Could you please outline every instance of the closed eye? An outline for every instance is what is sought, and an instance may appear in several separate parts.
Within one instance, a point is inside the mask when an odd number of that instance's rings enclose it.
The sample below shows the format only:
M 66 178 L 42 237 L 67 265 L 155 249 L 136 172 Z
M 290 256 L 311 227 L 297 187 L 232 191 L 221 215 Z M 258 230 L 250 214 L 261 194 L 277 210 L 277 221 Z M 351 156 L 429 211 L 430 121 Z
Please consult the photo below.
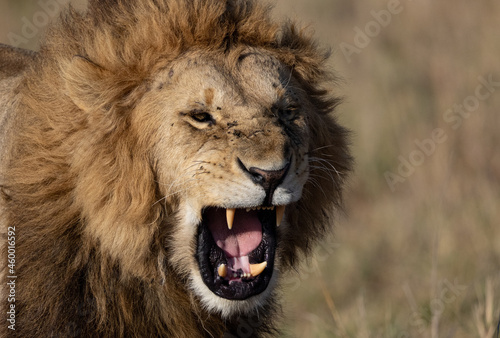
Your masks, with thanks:
M 299 108 L 295 106 L 291 106 L 284 109 L 282 109 L 282 114 L 285 118 L 292 119 L 296 118 L 298 113 L 299 113 Z
M 273 111 L 279 116 L 279 118 L 285 121 L 293 121 L 299 117 L 300 113 L 300 106 L 291 105 L 290 106 L 282 107 L 273 107 Z

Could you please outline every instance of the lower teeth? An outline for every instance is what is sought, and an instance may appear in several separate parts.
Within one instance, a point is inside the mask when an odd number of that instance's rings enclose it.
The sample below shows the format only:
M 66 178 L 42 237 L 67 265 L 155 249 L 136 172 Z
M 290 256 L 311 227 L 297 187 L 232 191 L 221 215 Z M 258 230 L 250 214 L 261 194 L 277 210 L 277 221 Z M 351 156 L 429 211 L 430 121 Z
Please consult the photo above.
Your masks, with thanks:
M 265 261 L 259 264 L 250 264 L 250 273 L 246 273 L 241 269 L 235 270 L 226 266 L 228 265 L 222 264 L 220 265 L 217 270 L 219 276 L 223 278 L 229 277 L 230 278 L 250 278 L 259 276 L 264 270 L 267 266 L 267 262 Z

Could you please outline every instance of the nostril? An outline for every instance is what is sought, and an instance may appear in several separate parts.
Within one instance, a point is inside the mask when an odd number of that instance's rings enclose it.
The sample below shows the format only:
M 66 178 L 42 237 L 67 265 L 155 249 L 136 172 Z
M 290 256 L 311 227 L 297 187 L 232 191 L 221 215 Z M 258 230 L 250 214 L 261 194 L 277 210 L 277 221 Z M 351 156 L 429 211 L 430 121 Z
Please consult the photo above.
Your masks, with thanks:
M 274 192 L 278 186 L 282 183 L 288 172 L 290 165 L 290 160 L 283 168 L 276 170 L 266 170 L 259 168 L 255 167 L 247 168 L 238 157 L 238 163 L 241 169 L 249 175 L 253 182 L 257 184 L 262 186 L 266 192 L 266 204 L 270 204 Z
M 288 169 L 289 165 L 288 163 L 287 166 L 279 170 L 264 170 L 259 168 L 253 167 L 249 168 L 248 171 L 256 182 L 262 185 L 276 186 L 280 184 L 286 174 Z
M 253 168 L 251 168 L 247 170 L 251 175 L 252 180 L 256 183 L 260 184 L 264 183 L 266 179 L 265 177 L 265 173 L 263 173 L 260 169 L 252 167 Z

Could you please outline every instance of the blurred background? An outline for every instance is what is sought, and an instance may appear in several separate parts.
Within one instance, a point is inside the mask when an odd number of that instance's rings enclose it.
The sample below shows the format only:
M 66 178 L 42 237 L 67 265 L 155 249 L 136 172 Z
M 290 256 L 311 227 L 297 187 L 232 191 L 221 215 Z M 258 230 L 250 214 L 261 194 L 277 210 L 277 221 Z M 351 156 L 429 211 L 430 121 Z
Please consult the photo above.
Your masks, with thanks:
M 496 337 L 495 331 L 500 315 L 500 155 L 500 144 L 500 2 L 492 0 L 477 1 L 387 0 L 344 1 L 322 0 L 272 0 L 277 18 L 289 17 L 299 22 L 314 34 L 323 46 L 332 48 L 331 68 L 344 80 L 333 91 L 346 98 L 337 111 L 341 122 L 352 130 L 352 149 L 357 163 L 346 196 L 346 212 L 337 219 L 334 236 L 325 240 L 317 249 L 315 257 L 304 263 L 301 272 L 286 277 L 283 329 L 282 337 Z M 70 0 L 37 1 L 1 0 L 0 5 L 0 42 L 35 49 L 43 29 L 59 8 Z M 70 1 L 78 6 L 85 6 L 85 1 Z

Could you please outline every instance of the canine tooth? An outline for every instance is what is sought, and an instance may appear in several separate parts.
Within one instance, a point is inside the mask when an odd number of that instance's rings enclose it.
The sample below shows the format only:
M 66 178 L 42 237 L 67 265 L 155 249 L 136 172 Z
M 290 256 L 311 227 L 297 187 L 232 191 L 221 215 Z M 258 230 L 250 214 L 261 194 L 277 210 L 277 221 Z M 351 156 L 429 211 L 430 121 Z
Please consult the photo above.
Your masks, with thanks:
M 218 273 L 220 277 L 225 278 L 227 275 L 227 266 L 225 264 L 221 264 L 218 268 Z
M 233 226 L 234 218 L 236 209 L 232 208 L 233 209 L 226 209 L 226 217 L 227 221 L 228 229 L 231 230 Z
M 264 261 L 264 262 L 257 264 L 250 264 L 250 274 L 252 277 L 256 277 L 262 273 L 266 267 L 267 265 L 267 261 Z
M 277 206 L 276 209 L 276 219 L 277 227 L 279 227 L 282 221 L 285 211 L 286 206 Z

